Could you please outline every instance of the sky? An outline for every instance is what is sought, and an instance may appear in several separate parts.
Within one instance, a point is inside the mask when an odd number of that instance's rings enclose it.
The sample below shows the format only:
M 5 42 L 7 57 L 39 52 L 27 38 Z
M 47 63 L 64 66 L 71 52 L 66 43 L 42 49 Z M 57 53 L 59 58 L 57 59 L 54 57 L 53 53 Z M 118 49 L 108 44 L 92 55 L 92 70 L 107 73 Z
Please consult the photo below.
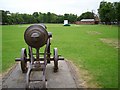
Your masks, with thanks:
M 12 13 L 18 13 L 16 12 L 23 13 L 32 14 L 34 12 L 38 12 L 45 13 L 49 12 L 54 13 L 58 15 L 62 15 L 66 13 L 70 13 L 79 15 L 78 16 L 87 11 L 92 11 L 93 9 L 93 12 L 97 14 L 97 10 L 99 7 L 101 1 L 104 1 L 102 0 L 0 0 L 0 10 L 5 10 L 5 11 L 7 10 L 11 12 Z M 117 2 L 120 0 L 104 0 L 108 2 L 113 2 L 117 1 Z

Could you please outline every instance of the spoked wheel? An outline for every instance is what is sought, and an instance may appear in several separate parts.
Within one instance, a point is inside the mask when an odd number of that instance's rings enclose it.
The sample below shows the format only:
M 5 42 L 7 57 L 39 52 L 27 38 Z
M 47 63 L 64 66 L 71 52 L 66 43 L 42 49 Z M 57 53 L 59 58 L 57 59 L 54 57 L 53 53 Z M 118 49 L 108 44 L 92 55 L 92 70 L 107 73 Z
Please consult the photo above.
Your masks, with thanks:
M 23 73 L 26 73 L 28 68 L 27 67 L 27 53 L 25 48 L 22 48 L 21 53 L 21 69 Z
M 54 48 L 54 72 L 57 72 L 58 70 L 58 49 L 56 48 Z

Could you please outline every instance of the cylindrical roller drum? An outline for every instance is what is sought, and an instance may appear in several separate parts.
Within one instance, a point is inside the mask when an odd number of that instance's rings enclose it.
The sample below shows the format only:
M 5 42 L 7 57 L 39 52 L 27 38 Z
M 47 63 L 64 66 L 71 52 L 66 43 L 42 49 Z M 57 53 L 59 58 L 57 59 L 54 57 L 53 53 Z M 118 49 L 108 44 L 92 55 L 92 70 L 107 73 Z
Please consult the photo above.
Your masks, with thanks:
M 36 25 L 32 25 L 27 28 L 24 34 L 24 38 L 26 43 L 30 46 L 34 48 L 38 48 L 37 49 L 45 45 L 47 41 L 48 37 L 48 31 L 47 33 L 46 28 L 43 27 L 43 25 L 38 24 Z
M 46 25 L 42 24 L 38 24 L 40 25 L 46 29 L 47 29 Z

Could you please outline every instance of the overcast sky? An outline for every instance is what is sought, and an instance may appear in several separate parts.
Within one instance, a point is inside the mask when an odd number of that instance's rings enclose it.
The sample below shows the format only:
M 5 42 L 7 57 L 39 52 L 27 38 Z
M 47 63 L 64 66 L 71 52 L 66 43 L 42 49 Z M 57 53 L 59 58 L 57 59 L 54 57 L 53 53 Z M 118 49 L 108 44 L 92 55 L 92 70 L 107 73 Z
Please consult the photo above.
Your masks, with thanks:
M 0 10 L 7 10 L 11 12 L 12 13 L 17 13 L 15 12 L 24 13 L 32 14 L 34 12 L 40 12 L 44 13 L 49 12 L 64 15 L 62 14 L 69 13 L 80 15 L 84 12 L 89 11 L 95 10 L 94 11 L 94 13 L 97 13 L 97 10 L 99 7 L 100 2 L 104 0 L 102 0 L 0 0 Z M 106 1 L 114 2 L 117 1 L 117 2 L 120 0 L 105 0 Z

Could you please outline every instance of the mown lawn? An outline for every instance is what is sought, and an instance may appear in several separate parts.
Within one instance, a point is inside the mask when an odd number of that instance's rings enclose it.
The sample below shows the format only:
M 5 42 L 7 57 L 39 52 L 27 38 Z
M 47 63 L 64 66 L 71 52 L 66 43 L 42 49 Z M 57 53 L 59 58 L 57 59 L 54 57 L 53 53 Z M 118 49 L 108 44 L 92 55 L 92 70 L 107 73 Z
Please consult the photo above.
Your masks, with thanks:
M 73 25 L 64 27 L 62 24 L 46 24 L 47 26 L 48 31 L 52 32 L 53 34 L 52 42 L 52 46 L 51 48 L 57 47 L 59 51 L 59 53 L 67 59 L 70 60 L 75 63 L 76 66 L 80 69 L 86 70 L 89 72 L 90 76 L 95 77 L 89 82 L 96 82 L 99 86 L 107 88 L 114 88 L 118 87 L 118 50 L 112 42 L 115 41 L 117 41 L 118 37 L 118 27 L 116 26 L 95 25 Z M 2 26 L 2 68 L 3 72 L 4 72 L 15 63 L 15 57 L 20 57 L 20 52 L 22 47 L 26 47 L 27 49 L 27 46 L 24 41 L 23 35 L 25 30 L 29 25 L 9 25 L 7 26 Z M 104 40 L 105 38 L 105 41 L 101 41 Z

